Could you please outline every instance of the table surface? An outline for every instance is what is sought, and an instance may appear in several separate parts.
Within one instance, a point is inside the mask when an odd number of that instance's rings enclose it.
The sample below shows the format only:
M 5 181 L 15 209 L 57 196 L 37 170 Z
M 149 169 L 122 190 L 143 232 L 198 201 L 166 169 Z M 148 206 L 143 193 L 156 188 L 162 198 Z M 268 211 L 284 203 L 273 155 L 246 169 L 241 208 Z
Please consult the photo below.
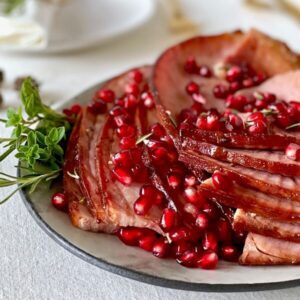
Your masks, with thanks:
M 173 290 L 144 284 L 111 274 L 87 263 L 74 256 L 59 246 L 42 231 L 27 212 L 18 194 L 14 198 L 0 208 L 0 299 L 74 299 L 207 299 L 299 299 L 300 288 L 296 288 L 274 291 L 222 294 Z M 130 67 L 153 62 L 163 49 L 187 37 L 183 35 L 175 35 L 168 32 L 162 6 L 149 23 L 125 36 L 100 47 L 72 53 L 55 55 L 30 55 L 0 54 L 0 68 L 5 70 L 7 79 L 3 91 L 8 105 L 18 105 L 18 100 L 16 96 L 11 90 L 13 79 L 17 76 L 30 74 L 40 80 L 43 99 L 49 103 L 64 101 L 86 88 L 95 83 L 108 78 Z M 283 16 L 255 15 L 251 12 L 246 12 L 236 5 L 235 0 L 212 0 L 204 7 L 202 1 L 184 0 L 186 12 L 196 20 L 202 22 L 201 33 L 209 33 L 240 28 L 247 28 L 254 25 L 289 42 L 295 50 L 300 50 L 300 29 L 295 22 Z M 212 9 L 211 5 L 235 13 L 237 17 L 226 20 L 217 17 L 213 23 L 208 18 L 206 13 L 198 13 L 200 3 L 203 9 Z M 0 165 L 0 169 L 6 172 L 13 172 L 14 158 Z M 0 190 L 0 198 L 7 194 L 7 190 Z M 1 127 L 0 131 L 1 135 L 6 134 L 5 128 Z M 286 20 L 286 22 L 278 24 L 279 20 Z M 226 8 L 220 4 L 226 2 Z M 267 24 L 261 20 L 268 20 Z

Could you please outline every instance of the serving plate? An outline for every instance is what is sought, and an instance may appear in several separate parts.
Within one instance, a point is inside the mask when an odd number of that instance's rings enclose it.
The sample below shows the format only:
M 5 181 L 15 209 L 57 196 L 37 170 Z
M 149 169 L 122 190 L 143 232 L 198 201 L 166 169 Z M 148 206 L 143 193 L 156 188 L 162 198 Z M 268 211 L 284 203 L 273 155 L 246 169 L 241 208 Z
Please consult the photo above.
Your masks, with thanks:
M 187 269 L 177 264 L 174 260 L 158 259 L 146 252 L 137 248 L 125 246 L 117 237 L 109 235 L 82 231 L 72 226 L 67 214 L 60 212 L 52 206 L 50 201 L 51 195 L 60 187 L 54 187 L 50 191 L 48 187 L 42 186 L 34 193 L 30 195 L 23 189 L 21 193 L 25 206 L 41 228 L 53 239 L 67 250 L 84 260 L 98 267 L 122 276 L 151 284 L 177 289 L 217 292 L 249 291 L 286 288 L 300 285 L 300 266 L 245 267 L 234 263 L 220 262 L 216 270 Z M 59 105 L 56 109 L 61 109 L 75 103 L 83 104 L 90 100 L 95 91 L 105 83 L 100 83 L 83 92 L 63 105 Z

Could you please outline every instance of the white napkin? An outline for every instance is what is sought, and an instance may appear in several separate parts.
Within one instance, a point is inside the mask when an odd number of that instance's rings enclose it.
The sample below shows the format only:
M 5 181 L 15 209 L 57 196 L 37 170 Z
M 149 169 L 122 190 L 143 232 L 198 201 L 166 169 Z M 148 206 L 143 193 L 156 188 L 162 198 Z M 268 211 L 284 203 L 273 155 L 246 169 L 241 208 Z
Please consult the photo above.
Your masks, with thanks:
M 60 0 L 27 0 L 25 4 L 24 10 L 20 16 L 0 16 L 0 47 L 12 49 L 13 48 L 23 49 L 31 48 L 38 48 L 36 49 L 46 48 L 50 41 L 53 34 L 53 25 L 55 22 L 56 15 L 62 5 L 64 5 L 64 1 Z

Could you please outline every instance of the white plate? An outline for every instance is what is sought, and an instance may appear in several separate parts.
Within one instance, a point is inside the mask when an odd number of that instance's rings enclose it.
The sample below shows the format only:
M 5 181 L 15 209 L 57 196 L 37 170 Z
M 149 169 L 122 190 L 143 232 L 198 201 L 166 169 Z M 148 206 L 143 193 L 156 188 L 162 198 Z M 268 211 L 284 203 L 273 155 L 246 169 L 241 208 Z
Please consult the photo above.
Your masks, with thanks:
M 152 284 L 178 289 L 212 291 L 216 292 L 229 291 L 246 291 L 261 290 L 285 288 L 300 285 L 300 266 L 295 266 L 244 267 L 234 263 L 221 262 L 216 270 L 187 269 L 177 264 L 174 260 L 158 259 L 146 252 L 140 249 L 126 246 L 119 241 L 117 237 L 105 234 L 94 233 L 82 231 L 72 226 L 67 214 L 60 212 L 53 207 L 50 202 L 50 198 L 54 191 L 42 186 L 38 191 L 29 196 L 25 191 L 21 192 L 25 205 L 33 217 L 46 233 L 66 249 L 82 259 L 99 267 L 125 277 Z M 99 84 L 81 93 L 59 109 L 68 106 L 72 103 L 84 103 L 90 99 L 94 93 L 102 84 Z
M 1 46 L 1 50 L 17 52 L 36 52 L 49 53 L 64 52 L 73 50 L 77 50 L 94 46 L 99 45 L 136 28 L 148 21 L 155 11 L 156 5 L 156 0 L 72 0 L 64 6 L 55 14 L 55 21 L 52 28 L 53 32 L 49 45 L 45 48 L 24 48 Z

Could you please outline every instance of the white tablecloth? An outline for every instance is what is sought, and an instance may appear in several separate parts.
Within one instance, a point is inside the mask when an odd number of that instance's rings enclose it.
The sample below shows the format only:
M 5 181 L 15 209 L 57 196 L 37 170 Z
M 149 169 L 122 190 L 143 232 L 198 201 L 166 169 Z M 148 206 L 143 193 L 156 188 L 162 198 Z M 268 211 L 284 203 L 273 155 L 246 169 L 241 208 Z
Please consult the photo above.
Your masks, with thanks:
M 173 299 L 299 299 L 300 287 L 286 290 L 232 294 L 221 294 L 181 291 L 152 286 L 130 280 L 104 271 L 85 262 L 74 256 L 59 246 L 45 234 L 32 219 L 21 201 L 20 196 L 16 196 L 0 208 L 0 300 L 39 299 L 70 299 L 74 300 L 91 299 Z M 0 54 L 0 67 L 6 71 L 7 79 L 5 95 L 9 104 L 16 104 L 16 99 L 14 94 L 8 91 L 13 80 L 16 76 L 29 74 L 39 79 L 42 83 L 43 98 L 49 102 L 62 101 L 68 99 L 85 88 L 132 66 L 153 62 L 163 49 L 184 37 L 170 34 L 165 28 L 161 12 L 144 27 L 104 46 L 76 53 L 46 56 L 42 55 L 26 55 Z M 246 27 L 253 23 L 250 16 L 247 22 L 238 14 L 234 21 L 227 22 L 222 25 L 203 26 L 204 32 L 222 31 L 222 28 L 231 29 L 239 26 Z M 274 34 L 290 41 L 299 50 L 299 42 L 300 34 L 288 36 L 288 32 L 295 32 L 294 26 L 290 31 L 283 31 L 275 28 Z M 195 19 L 207 18 L 206 13 L 195 10 L 194 6 L 197 1 L 185 0 L 186 8 Z M 13 160 L 1 165 L 1 169 L 7 172 L 12 171 Z M 235 0 L 221 1 L 209 1 L 217 3 L 225 2 L 235 13 L 237 8 L 233 4 Z M 262 28 L 271 32 L 272 28 L 263 24 Z M 8 192 L 0 189 L 0 199 Z M 1 126 L 0 130 L 1 136 L 4 130 Z M 258 19 L 256 24 L 260 25 Z

